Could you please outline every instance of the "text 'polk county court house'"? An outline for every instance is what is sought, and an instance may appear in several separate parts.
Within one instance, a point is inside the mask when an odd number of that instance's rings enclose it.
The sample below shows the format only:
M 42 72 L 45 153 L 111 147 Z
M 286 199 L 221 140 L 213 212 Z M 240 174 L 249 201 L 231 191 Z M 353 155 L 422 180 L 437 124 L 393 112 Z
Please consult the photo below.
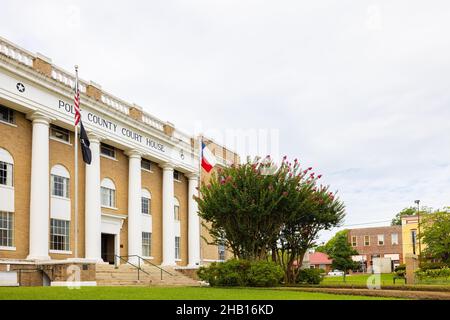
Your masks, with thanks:
M 40 261 L 88 261 L 113 263 L 117 257 L 127 257 L 126 261 L 137 263 L 138 255 L 157 265 L 195 267 L 204 263 L 225 259 L 225 248 L 208 245 L 200 236 L 207 236 L 207 231 L 202 227 L 197 214 L 197 205 L 193 197 L 197 192 L 199 174 L 204 182 L 211 176 L 199 169 L 199 139 L 180 132 L 171 123 L 162 121 L 143 111 L 141 107 L 125 102 L 102 90 L 100 86 L 92 82 L 80 81 L 82 119 L 91 144 L 92 162 L 87 166 L 80 155 L 78 162 L 78 214 L 75 218 L 74 185 L 74 75 L 52 64 L 50 58 L 24 50 L 0 37 L 0 260 L 1 264 Z M 229 165 L 239 161 L 238 155 L 206 139 L 209 149 L 215 154 L 219 166 Z M 78 224 L 78 233 L 75 237 L 76 223 Z

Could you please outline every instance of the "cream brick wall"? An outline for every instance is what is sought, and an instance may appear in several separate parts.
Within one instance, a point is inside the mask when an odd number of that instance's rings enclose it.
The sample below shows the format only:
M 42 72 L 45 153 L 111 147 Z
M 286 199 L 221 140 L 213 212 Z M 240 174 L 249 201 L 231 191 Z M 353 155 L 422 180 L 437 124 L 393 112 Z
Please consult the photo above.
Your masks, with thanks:
M 157 264 L 161 264 L 162 260 L 162 170 L 157 164 L 152 162 L 152 172 L 141 170 L 142 176 L 142 186 L 150 191 L 152 199 L 151 200 L 152 226 L 152 238 L 151 240 L 152 244 L 151 253 L 154 259 L 153 263 Z
M 116 189 L 116 206 L 117 210 L 102 208 L 102 212 L 106 213 L 115 214 L 128 215 L 128 172 L 129 162 L 127 157 L 122 150 L 116 149 L 116 159 L 110 159 L 102 156 L 100 157 L 101 179 L 108 178 L 114 182 Z M 128 219 L 125 219 L 120 235 L 120 255 L 124 256 L 128 255 Z
M 28 255 L 29 249 L 29 214 L 30 192 L 31 159 L 32 126 L 30 121 L 26 119 L 24 114 L 17 112 L 15 114 L 15 123 L 17 127 L 6 124 L 0 122 L 0 148 L 6 149 L 12 156 L 14 160 L 14 177 L 15 199 L 14 226 L 14 245 L 17 251 L 0 251 L 0 258 L 14 258 L 19 259 L 24 258 Z
M 70 132 L 70 145 L 66 143 L 50 139 L 49 142 L 49 148 L 50 170 L 55 165 L 59 164 L 64 166 L 69 171 L 70 177 L 70 186 L 71 212 L 70 235 L 70 249 L 73 253 L 71 255 L 61 254 L 50 254 L 51 259 L 63 259 L 75 257 L 74 247 L 75 245 L 75 189 L 74 144 L 74 133 Z M 82 159 L 81 153 L 80 151 L 78 161 L 78 257 L 84 257 L 85 251 L 84 233 L 85 219 L 84 209 L 85 195 L 85 164 Z

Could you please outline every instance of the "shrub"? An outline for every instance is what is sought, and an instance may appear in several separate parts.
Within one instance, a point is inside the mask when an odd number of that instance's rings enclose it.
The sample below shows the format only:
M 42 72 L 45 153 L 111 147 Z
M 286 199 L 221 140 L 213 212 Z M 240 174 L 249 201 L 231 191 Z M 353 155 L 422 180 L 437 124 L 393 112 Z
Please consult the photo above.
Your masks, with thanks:
M 446 267 L 446 264 L 442 262 L 423 262 L 420 264 L 420 268 L 422 271 L 436 269 L 440 269 Z
M 253 286 L 262 287 L 275 286 L 279 284 L 284 274 L 283 270 L 276 263 L 265 261 L 258 261 L 250 262 L 246 260 L 241 260 L 234 259 L 221 263 L 212 263 L 211 265 L 199 268 L 198 275 L 200 279 L 207 282 L 212 286 Z
M 297 283 L 302 284 L 319 284 L 323 280 L 322 271 L 321 269 L 300 269 L 296 281 Z
M 400 265 L 396 267 L 394 271 L 397 277 L 404 278 L 405 278 L 406 272 L 406 265 L 404 264 L 400 264 Z
M 424 270 L 420 269 L 415 272 L 418 278 L 421 280 L 429 278 L 433 279 L 436 278 L 444 278 L 446 279 L 450 277 L 450 268 L 446 267 L 439 269 L 432 269 Z
M 272 262 L 264 261 L 256 261 L 251 264 L 247 274 L 248 283 L 250 286 L 261 287 L 271 287 L 279 285 L 283 277 L 284 272 L 280 266 Z

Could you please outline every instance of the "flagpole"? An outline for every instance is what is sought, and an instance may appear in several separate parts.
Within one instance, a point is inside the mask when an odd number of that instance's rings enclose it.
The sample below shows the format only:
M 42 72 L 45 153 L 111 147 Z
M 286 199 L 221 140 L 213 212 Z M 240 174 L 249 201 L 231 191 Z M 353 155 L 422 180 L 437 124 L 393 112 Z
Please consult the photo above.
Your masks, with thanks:
M 78 259 L 78 125 L 77 123 L 74 127 L 75 136 L 74 141 L 75 139 L 74 144 L 75 149 L 74 153 L 75 161 L 75 179 L 74 202 L 75 200 L 74 207 L 74 225 L 75 223 L 74 230 L 75 228 L 74 237 L 74 243 L 75 241 L 74 250 L 74 257 Z M 76 76 L 75 90 L 77 91 L 78 89 L 78 67 L 76 64 L 75 68 Z M 81 119 L 81 115 L 80 113 L 80 117 Z
M 198 141 L 199 149 L 199 173 L 198 178 L 199 180 L 197 193 L 198 191 L 198 198 L 200 198 L 201 194 L 200 192 L 201 186 L 202 165 L 201 167 L 202 159 L 202 134 L 200 134 L 199 137 Z M 199 219 L 199 231 L 200 257 L 199 265 L 201 266 L 203 260 L 202 241 L 201 232 L 202 234 L 202 226 L 200 218 Z

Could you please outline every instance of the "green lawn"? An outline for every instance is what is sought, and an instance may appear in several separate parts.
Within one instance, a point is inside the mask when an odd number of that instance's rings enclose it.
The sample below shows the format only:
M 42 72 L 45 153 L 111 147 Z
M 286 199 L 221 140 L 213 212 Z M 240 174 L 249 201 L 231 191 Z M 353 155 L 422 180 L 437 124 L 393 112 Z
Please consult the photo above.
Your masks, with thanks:
M 359 274 L 355 275 L 347 275 L 345 284 L 342 276 L 332 276 L 334 277 L 326 276 L 321 284 L 326 285 L 332 284 L 335 285 L 347 284 L 347 285 L 351 284 L 358 285 L 366 285 L 367 281 L 371 274 Z M 386 285 L 394 285 L 393 280 L 393 274 L 381 274 L 381 278 L 380 282 L 381 286 Z M 400 279 L 397 279 L 395 285 L 405 285 L 404 281 Z
M 379 300 L 382 298 L 346 295 L 341 295 L 283 290 L 278 289 L 236 288 L 183 287 L 181 288 L 175 287 L 166 288 L 156 287 L 147 288 L 141 287 L 84 287 L 80 289 L 70 289 L 62 287 L 0 287 L 0 299 L 17 300 L 234 300 L 340 300 Z
M 371 274 L 359 274 L 355 275 L 347 275 L 345 284 L 342 276 L 334 277 L 326 276 L 321 284 L 324 285 L 366 285 L 367 281 Z M 450 279 L 438 278 L 439 279 L 434 279 L 418 281 L 418 285 L 450 285 Z M 394 285 L 393 278 L 395 276 L 392 274 L 381 274 L 381 278 L 380 282 L 381 286 L 389 286 Z M 401 279 L 396 279 L 395 285 L 403 285 L 406 283 Z

